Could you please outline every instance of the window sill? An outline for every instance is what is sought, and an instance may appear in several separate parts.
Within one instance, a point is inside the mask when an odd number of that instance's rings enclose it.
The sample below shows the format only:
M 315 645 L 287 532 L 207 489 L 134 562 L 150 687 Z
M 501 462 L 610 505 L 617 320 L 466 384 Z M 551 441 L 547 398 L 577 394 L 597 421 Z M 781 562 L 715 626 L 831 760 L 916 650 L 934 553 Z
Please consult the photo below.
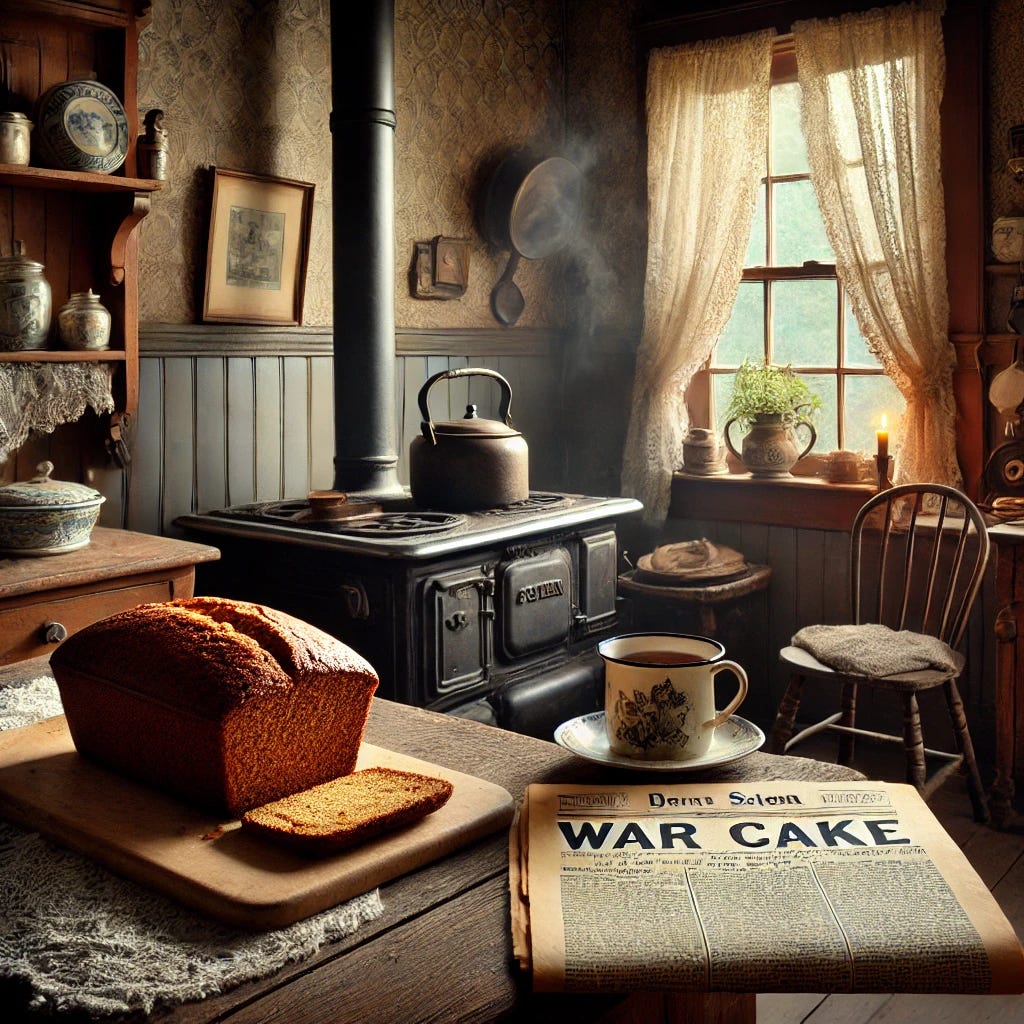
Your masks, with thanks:
M 725 474 L 718 476 L 702 476 L 676 472 L 673 477 L 669 518 L 751 523 L 798 528 L 848 531 L 858 510 L 877 491 L 870 483 L 834 484 L 820 478 L 795 476 L 777 479 L 754 478 L 748 473 Z

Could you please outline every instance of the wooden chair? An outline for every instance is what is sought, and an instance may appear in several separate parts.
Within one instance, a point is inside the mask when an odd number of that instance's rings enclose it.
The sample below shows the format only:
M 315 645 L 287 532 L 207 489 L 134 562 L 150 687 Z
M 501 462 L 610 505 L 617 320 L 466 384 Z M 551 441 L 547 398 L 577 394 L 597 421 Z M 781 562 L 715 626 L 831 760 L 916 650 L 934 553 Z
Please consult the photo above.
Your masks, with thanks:
M 990 543 L 984 519 L 975 505 L 955 488 L 933 484 L 893 486 L 871 498 L 859 511 L 852 526 L 850 548 L 851 606 L 854 624 L 873 623 L 939 638 L 953 649 L 957 670 L 928 669 L 878 677 L 835 671 L 798 646 L 789 646 L 780 651 L 780 659 L 790 669 L 790 681 L 778 709 L 770 744 L 772 753 L 783 753 L 811 735 L 827 729 L 839 732 L 838 764 L 851 765 L 857 734 L 904 744 L 907 780 L 927 799 L 955 770 L 965 770 L 976 821 L 986 821 L 989 812 L 957 683 L 966 661 L 957 651 L 988 562 Z M 900 694 L 903 706 L 903 736 L 874 732 L 855 726 L 857 695 L 860 686 Z M 938 687 L 943 687 L 957 752 L 924 748 L 917 694 Z M 806 681 L 841 685 L 840 711 L 792 735 Z M 946 762 L 928 778 L 925 753 Z

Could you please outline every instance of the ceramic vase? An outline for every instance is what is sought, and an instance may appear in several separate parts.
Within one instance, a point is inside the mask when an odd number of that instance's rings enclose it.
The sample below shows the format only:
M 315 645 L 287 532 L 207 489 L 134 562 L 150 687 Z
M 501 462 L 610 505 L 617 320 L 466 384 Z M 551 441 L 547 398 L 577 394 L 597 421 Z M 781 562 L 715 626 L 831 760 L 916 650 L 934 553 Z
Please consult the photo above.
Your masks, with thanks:
M 753 477 L 775 478 L 788 476 L 795 463 L 810 451 L 816 441 L 816 432 L 810 423 L 802 423 L 797 426 L 808 431 L 810 440 L 801 448 L 793 427 L 787 424 L 781 414 L 763 414 L 754 417 L 748 432 L 741 442 L 741 450 L 737 451 L 730 438 L 730 428 L 736 420 L 730 419 L 724 429 L 725 442 L 730 452 L 741 461 Z
M 47 347 L 51 316 L 51 289 L 43 274 L 43 265 L 26 257 L 23 242 L 16 239 L 12 256 L 0 258 L 0 351 L 39 350 Z
M 109 345 L 111 325 L 111 314 L 100 302 L 99 297 L 90 290 L 86 293 L 74 293 L 58 313 L 58 328 L 61 341 L 68 349 L 83 350 L 105 350 Z

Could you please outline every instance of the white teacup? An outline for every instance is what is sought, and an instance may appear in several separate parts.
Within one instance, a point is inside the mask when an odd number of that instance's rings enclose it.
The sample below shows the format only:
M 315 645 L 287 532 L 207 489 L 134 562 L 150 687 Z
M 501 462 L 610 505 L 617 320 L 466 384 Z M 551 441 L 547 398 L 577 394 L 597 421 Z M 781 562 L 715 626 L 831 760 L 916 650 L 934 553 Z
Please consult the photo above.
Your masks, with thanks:
M 625 634 L 602 641 L 597 646 L 605 668 L 605 722 L 611 752 L 639 760 L 682 760 L 702 755 L 709 749 L 715 730 L 733 714 L 748 694 L 747 674 L 739 664 L 724 658 L 726 648 L 718 641 L 705 637 L 657 632 Z M 739 685 L 737 693 L 724 710 L 716 711 L 714 678 L 725 669 L 735 674 Z

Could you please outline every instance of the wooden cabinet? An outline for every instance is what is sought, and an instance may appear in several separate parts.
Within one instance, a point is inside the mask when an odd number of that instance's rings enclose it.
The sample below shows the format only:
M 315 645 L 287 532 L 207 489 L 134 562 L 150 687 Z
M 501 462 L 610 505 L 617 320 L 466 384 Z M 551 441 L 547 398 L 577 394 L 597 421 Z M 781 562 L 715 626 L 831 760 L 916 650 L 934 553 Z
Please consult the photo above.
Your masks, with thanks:
M 0 665 L 49 654 L 60 641 L 92 622 L 139 604 L 188 597 L 193 595 L 196 564 L 219 559 L 219 550 L 211 546 L 126 531 L 96 527 L 88 547 L 54 556 L 0 560 Z
M 0 254 L 10 255 L 15 240 L 22 240 L 28 257 L 44 264 L 44 274 L 53 292 L 49 349 L 36 352 L 0 352 L 0 362 L 18 364 L 57 362 L 72 364 L 104 362 L 115 365 L 113 392 L 115 411 L 107 427 L 116 435 L 137 411 L 138 363 L 137 227 L 150 208 L 151 197 L 164 183 L 136 177 L 136 152 L 140 121 L 136 88 L 138 30 L 151 4 L 122 0 L 0 0 L 0 109 L 19 110 L 34 119 L 36 99 L 54 84 L 76 79 L 94 79 L 111 89 L 123 103 L 129 127 L 129 148 L 123 165 L 111 174 L 57 170 L 38 166 L 35 146 L 30 167 L 0 164 Z M 72 293 L 93 290 L 113 316 L 109 351 L 81 352 L 62 349 L 57 334 L 57 313 Z M 67 451 L 57 461 L 59 477 L 62 464 L 84 468 L 104 454 L 90 449 L 90 439 L 82 437 L 62 447 L 81 451 Z M 40 453 L 33 451 L 25 459 L 11 458 L 0 469 L 0 482 L 30 477 Z

